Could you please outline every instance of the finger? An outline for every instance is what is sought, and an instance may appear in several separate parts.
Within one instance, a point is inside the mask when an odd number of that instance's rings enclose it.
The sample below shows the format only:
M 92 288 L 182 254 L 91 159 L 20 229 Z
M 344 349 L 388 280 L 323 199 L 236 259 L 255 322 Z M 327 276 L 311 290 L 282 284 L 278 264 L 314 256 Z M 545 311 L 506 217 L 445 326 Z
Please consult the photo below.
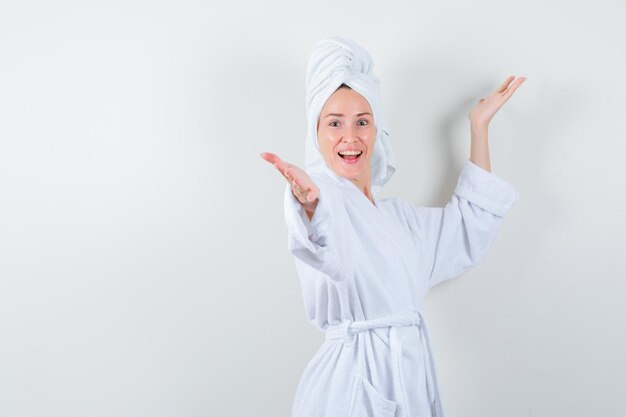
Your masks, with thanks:
M 316 186 L 307 178 L 294 178 L 294 180 L 298 187 L 299 187 L 304 191 L 314 191 Z
M 294 179 L 292 183 L 292 187 L 293 189 L 306 197 L 306 195 L 310 190 L 311 192 L 311 187 L 306 185 L 302 183 L 302 181 L 298 179 Z
M 511 76 L 507 77 L 503 84 L 497 89 L 497 92 L 500 93 L 504 92 L 508 86 L 515 77 L 516 76 Z
M 291 165 L 282 160 L 276 155 L 271 153 L 263 153 L 261 155 L 264 159 L 273 164 L 276 169 L 283 175 L 284 175 L 285 170 L 289 168 L 290 166 Z
M 262 158 L 270 163 L 274 164 L 280 161 L 280 158 L 275 154 L 268 152 L 264 152 L 260 154 Z
M 282 160 L 276 155 L 272 153 L 266 152 L 261 154 L 262 158 L 266 160 L 274 165 L 276 169 L 278 169 L 284 176 L 284 171 L 290 167 L 292 166 L 286 162 Z
M 302 184 L 300 180 L 296 179 L 293 179 L 292 183 L 293 185 L 293 187 L 301 192 L 304 192 L 310 190 L 310 187 L 307 187 Z
M 291 165 L 284 161 L 280 160 L 274 164 L 277 169 L 281 172 L 281 174 L 285 175 L 285 172 L 291 168 Z
M 317 187 L 313 187 L 310 192 L 309 195 L 309 202 L 311 202 L 318 198 L 319 196 L 319 190 Z
M 525 78 L 521 77 L 523 78 L 518 78 L 503 95 L 503 97 L 506 101 L 510 97 L 521 84 L 525 79 Z
M 294 193 L 297 199 L 302 202 L 306 202 L 309 201 L 308 198 L 308 191 L 306 190 L 302 190 L 302 189 L 298 187 L 294 187 L 293 190 Z
M 289 182 L 293 183 L 293 182 L 295 178 L 292 173 L 291 166 L 286 167 L 283 172 L 282 170 L 281 172 Z
M 298 192 L 301 193 L 305 188 L 302 183 L 301 180 L 293 176 L 290 170 L 291 169 L 288 169 L 285 174 L 285 176 L 287 180 L 290 184 L 291 185 L 294 192 Z

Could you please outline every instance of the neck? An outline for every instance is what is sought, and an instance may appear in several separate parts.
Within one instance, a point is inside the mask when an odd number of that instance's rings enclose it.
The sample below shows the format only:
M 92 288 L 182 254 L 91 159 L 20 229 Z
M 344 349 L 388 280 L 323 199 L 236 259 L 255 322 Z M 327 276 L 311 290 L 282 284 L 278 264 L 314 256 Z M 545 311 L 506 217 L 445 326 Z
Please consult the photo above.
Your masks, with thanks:
M 371 181 L 369 177 L 365 180 L 354 178 L 350 179 L 365 195 L 373 204 L 374 200 L 371 191 Z

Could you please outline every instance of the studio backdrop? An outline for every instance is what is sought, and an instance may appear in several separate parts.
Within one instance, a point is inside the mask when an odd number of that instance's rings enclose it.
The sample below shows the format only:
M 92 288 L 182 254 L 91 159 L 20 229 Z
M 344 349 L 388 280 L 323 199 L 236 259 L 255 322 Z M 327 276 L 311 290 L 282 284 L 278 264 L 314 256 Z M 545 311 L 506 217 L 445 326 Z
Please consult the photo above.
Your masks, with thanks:
M 306 320 L 300 283 L 288 248 L 283 206 L 284 179 L 258 154 L 269 151 L 296 165 L 304 166 L 306 63 L 313 44 L 324 36 L 348 36 L 369 50 L 381 83 L 382 101 L 398 168 L 380 197 L 400 197 L 418 206 L 443 206 L 449 201 L 470 148 L 468 111 L 510 75 L 528 78 L 490 123 L 489 137 L 492 172 L 514 185 L 520 192 L 487 256 L 474 268 L 431 289 L 425 306 L 446 413 L 451 417 L 625 416 L 625 295 L 624 132 L 626 5 L 619 1 L 571 2 L 462 2 L 367 1 L 267 2 L 136 1 L 60 2 L 0 1 L 0 417 L 289 416 L 299 378 L 325 337 Z

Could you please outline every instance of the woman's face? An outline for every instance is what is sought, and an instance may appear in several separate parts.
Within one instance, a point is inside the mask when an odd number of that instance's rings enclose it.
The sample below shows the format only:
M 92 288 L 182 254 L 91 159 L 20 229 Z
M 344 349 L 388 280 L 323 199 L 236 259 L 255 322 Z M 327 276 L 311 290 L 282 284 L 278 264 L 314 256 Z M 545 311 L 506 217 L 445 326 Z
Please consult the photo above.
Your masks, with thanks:
M 329 98 L 321 110 L 317 133 L 319 147 L 327 166 L 340 176 L 353 180 L 365 181 L 370 179 L 371 171 L 371 161 L 377 132 L 370 105 L 362 95 L 350 88 L 338 88 Z

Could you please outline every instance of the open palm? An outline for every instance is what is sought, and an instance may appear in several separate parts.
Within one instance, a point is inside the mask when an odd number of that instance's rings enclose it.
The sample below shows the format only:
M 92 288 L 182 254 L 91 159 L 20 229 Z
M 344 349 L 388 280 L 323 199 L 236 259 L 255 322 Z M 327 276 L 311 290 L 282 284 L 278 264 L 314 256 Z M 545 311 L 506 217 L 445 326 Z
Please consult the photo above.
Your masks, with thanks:
M 499 88 L 486 97 L 479 100 L 479 102 L 468 114 L 471 124 L 486 126 L 497 112 L 512 95 L 515 91 L 526 79 L 525 77 L 519 77 L 511 84 L 515 76 L 509 76 Z
M 298 167 L 282 160 L 275 154 L 269 152 L 261 153 L 261 157 L 275 166 L 278 171 L 282 174 L 291 185 L 293 193 L 298 200 L 305 208 L 314 207 L 315 200 L 319 197 L 320 191 L 318 187 L 311 179 L 305 171 Z

